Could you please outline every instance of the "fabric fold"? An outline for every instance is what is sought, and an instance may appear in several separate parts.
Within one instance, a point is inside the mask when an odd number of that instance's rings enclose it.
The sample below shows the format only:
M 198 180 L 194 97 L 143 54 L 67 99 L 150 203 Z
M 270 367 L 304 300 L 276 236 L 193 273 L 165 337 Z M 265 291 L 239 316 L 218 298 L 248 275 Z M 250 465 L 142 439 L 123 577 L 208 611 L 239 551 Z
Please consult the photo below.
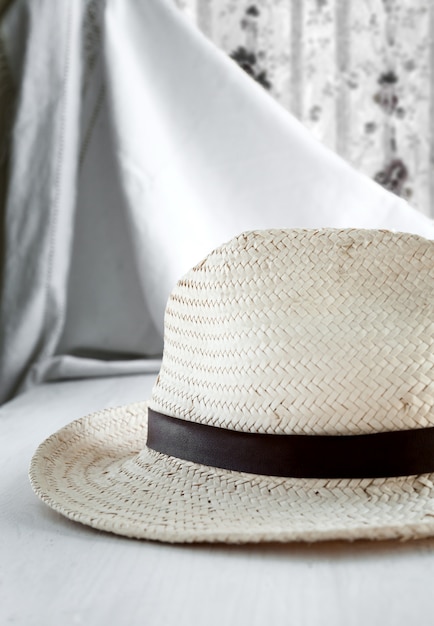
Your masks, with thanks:
M 25 379 L 33 363 L 43 361 L 53 353 L 62 329 L 66 306 L 64 286 L 68 278 L 77 182 L 77 129 L 80 113 L 80 83 L 81 59 L 76 53 L 81 31 L 81 4 L 61 1 L 54 4 L 48 2 L 36 3 L 27 2 L 19 18 L 27 21 L 27 38 L 22 43 L 26 50 L 21 71 L 18 104 L 12 136 L 8 198 L 6 208 L 5 245 L 6 249 L 1 308 L 2 346 L 0 358 L 1 401 L 26 385 Z M 12 19 L 10 37 L 15 29 L 20 33 L 21 23 Z M 11 6 L 12 11 L 23 9 L 22 2 Z

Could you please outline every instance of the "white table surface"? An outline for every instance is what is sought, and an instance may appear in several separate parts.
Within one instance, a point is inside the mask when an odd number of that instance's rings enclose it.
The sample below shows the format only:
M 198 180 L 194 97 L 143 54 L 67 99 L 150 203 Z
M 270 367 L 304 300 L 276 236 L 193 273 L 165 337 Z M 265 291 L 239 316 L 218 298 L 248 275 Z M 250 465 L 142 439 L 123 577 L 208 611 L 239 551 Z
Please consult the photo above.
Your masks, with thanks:
M 70 521 L 49 509 L 33 495 L 27 476 L 27 469 L 33 451 L 44 438 L 73 419 L 94 410 L 148 398 L 154 376 L 131 376 L 47 384 L 36 388 L 0 409 L 0 625 L 47 626 L 92 625 L 201 626 L 325 625 L 434 626 L 434 539 L 409 543 L 373 542 L 243 546 L 207 545 L 177 546 L 133 540 L 103 533 Z

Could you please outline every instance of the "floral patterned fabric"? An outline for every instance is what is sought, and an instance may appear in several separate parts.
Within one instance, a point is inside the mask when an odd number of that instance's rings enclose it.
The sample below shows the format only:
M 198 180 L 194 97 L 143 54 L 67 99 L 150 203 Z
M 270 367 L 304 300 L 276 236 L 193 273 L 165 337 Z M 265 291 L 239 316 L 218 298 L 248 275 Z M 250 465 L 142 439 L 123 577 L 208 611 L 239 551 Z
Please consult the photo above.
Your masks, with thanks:
M 434 3 L 427 0 L 371 0 L 362 3 L 351 0 L 204 0 L 176 0 L 179 6 L 213 42 L 224 50 L 249 74 L 307 126 L 317 138 L 346 158 L 357 168 L 393 192 L 405 198 L 427 215 L 434 216 L 434 178 L 431 174 L 434 157 Z

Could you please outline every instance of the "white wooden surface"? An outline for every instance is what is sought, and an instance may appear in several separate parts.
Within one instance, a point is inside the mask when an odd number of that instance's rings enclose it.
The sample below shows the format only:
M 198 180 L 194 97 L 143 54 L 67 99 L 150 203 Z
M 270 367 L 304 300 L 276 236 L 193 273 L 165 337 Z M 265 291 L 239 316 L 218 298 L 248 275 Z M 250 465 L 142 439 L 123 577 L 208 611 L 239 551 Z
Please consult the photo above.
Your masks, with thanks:
M 27 469 L 33 451 L 41 440 L 69 421 L 91 411 L 148 397 L 154 377 L 135 376 L 42 385 L 0 409 L 0 624 L 30 626 L 109 625 L 184 626 L 334 625 L 350 626 L 357 625 L 432 626 L 434 622 L 434 539 L 410 543 L 332 543 L 316 545 L 212 546 L 175 546 L 131 540 L 99 532 L 72 522 L 51 511 L 33 495 L 27 477 Z

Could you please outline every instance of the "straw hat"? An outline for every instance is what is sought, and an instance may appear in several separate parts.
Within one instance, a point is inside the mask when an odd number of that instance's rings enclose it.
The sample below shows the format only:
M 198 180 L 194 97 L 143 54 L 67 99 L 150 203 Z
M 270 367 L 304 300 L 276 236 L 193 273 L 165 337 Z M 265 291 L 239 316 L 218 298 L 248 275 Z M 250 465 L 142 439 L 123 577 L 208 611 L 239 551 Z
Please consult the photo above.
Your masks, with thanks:
M 216 541 L 227 542 L 290 541 L 300 540 L 413 538 L 434 535 L 434 243 L 415 235 L 369 230 L 264 230 L 243 234 L 216 250 L 177 283 L 166 308 L 164 358 L 150 401 L 96 413 L 73 422 L 46 440 L 33 456 L 29 475 L 35 491 L 49 506 L 75 521 L 126 536 L 172 542 Z

